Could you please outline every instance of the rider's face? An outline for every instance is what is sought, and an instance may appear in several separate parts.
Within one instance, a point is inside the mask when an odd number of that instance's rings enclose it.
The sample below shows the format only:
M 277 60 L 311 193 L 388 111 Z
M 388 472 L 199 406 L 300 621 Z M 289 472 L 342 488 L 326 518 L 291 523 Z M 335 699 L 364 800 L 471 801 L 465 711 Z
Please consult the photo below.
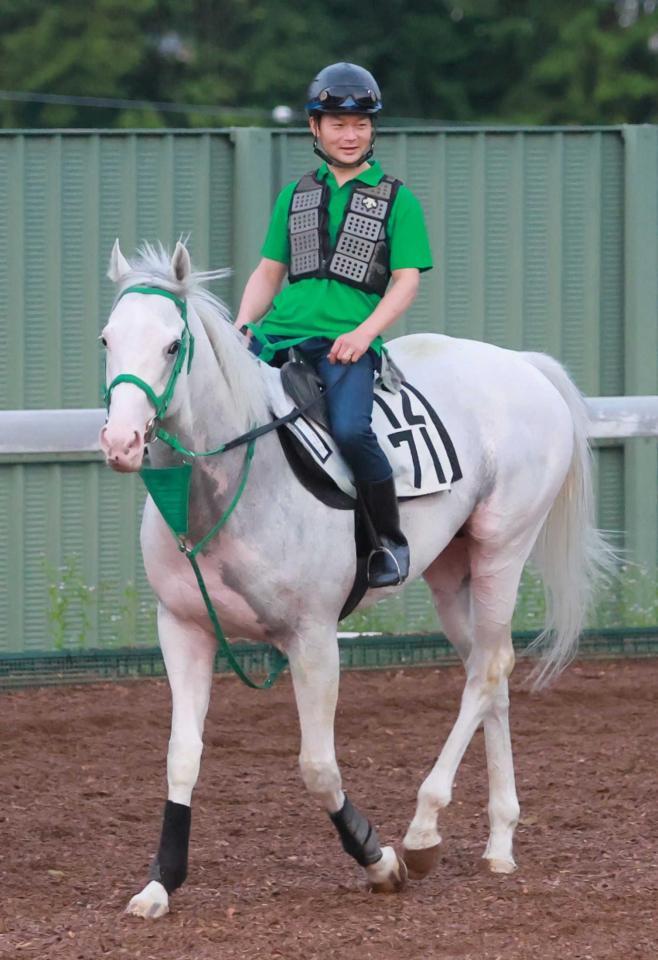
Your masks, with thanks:
M 348 114 L 324 114 L 318 119 L 310 117 L 310 124 L 312 132 L 321 142 L 326 153 L 340 162 L 348 164 L 355 161 L 369 150 L 372 133 L 372 120 L 368 115 Z

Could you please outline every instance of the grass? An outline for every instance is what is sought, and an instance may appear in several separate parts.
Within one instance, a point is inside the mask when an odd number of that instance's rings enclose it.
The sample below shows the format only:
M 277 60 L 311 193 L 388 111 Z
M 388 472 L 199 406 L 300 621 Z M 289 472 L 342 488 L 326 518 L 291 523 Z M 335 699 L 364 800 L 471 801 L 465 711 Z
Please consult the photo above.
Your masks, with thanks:
M 142 593 L 132 581 L 87 583 L 79 560 L 74 554 L 57 568 L 44 562 L 49 602 L 47 617 L 48 647 L 53 650 L 102 648 L 109 649 L 134 646 L 139 635 L 139 644 L 156 642 L 155 603 L 150 592 Z M 658 626 L 658 584 L 647 572 L 635 564 L 625 563 L 620 567 L 619 576 L 596 602 L 586 626 L 594 629 Z M 354 612 L 340 624 L 340 630 L 346 632 L 400 635 L 415 633 L 434 633 L 440 630 L 440 624 L 431 602 L 429 591 L 424 583 L 412 583 L 398 596 L 385 599 L 366 610 Z M 541 630 L 544 616 L 544 598 L 540 578 L 528 568 L 523 575 L 512 626 L 514 632 Z
M 107 580 L 94 584 L 87 584 L 77 555 L 71 555 L 58 568 L 44 560 L 43 565 L 47 583 L 48 600 L 47 619 L 47 632 L 50 642 L 49 647 L 57 651 L 76 649 L 81 650 L 97 647 L 111 649 L 135 645 L 137 636 L 151 644 L 156 643 L 155 602 L 150 592 L 143 596 L 131 580 L 120 583 Z

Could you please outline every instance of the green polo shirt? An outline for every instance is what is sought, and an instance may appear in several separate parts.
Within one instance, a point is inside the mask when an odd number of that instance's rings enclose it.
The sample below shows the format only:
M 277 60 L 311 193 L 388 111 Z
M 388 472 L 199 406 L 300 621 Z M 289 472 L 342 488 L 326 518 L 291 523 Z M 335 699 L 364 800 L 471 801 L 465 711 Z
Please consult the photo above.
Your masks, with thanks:
M 377 294 L 365 292 L 335 279 L 309 278 L 289 284 L 275 297 L 271 309 L 262 320 L 261 329 L 266 334 L 293 338 L 299 336 L 322 336 L 332 340 L 354 329 L 370 315 L 382 298 Z M 421 206 L 410 190 L 402 184 L 397 192 L 387 225 L 391 269 L 414 268 L 424 271 L 432 268 L 430 246 Z M 368 169 L 340 187 L 326 163 L 317 170 L 317 177 L 325 179 L 329 189 L 328 228 L 330 243 L 334 245 L 356 180 L 373 187 L 385 176 L 380 164 L 373 162 Z M 263 257 L 289 265 L 288 212 L 297 180 L 284 188 L 277 198 L 261 253 Z M 381 352 L 382 338 L 378 336 L 372 345 L 377 352 Z

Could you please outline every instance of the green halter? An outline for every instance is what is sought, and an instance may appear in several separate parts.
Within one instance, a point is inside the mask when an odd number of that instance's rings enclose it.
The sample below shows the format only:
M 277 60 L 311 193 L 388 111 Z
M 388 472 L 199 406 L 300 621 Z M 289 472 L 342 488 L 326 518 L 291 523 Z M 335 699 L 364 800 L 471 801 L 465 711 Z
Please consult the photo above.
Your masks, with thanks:
M 164 468 L 141 467 L 140 475 L 152 499 L 175 538 L 181 551 L 186 555 L 192 567 L 221 652 L 240 679 L 251 688 L 264 689 L 271 687 L 287 664 L 287 659 L 277 648 L 273 648 L 271 670 L 262 684 L 257 684 L 244 672 L 228 644 L 203 579 L 196 557 L 225 524 L 233 512 L 245 488 L 254 454 L 256 437 L 262 431 L 255 431 L 210 451 L 198 452 L 188 450 L 176 438 L 156 425 L 163 418 L 173 395 L 177 381 L 187 354 L 187 373 L 189 374 L 194 352 L 194 338 L 188 326 L 186 301 L 164 289 L 140 285 L 128 287 L 120 293 L 119 299 L 128 293 L 137 293 L 163 296 L 175 303 L 179 310 L 184 324 L 180 347 L 173 368 L 163 392 L 159 397 L 148 383 L 133 374 L 121 374 L 114 378 L 105 393 L 105 401 L 108 411 L 113 389 L 121 383 L 131 383 L 142 389 L 156 410 L 147 431 L 149 438 L 158 438 L 183 455 L 192 458 L 212 456 L 247 441 L 247 450 L 241 479 L 232 500 L 216 524 L 193 547 L 188 541 L 189 494 L 192 468 L 190 463 Z
M 105 403 L 108 410 L 111 400 L 111 395 L 115 387 L 121 383 L 131 383 L 139 387 L 145 393 L 155 409 L 154 421 L 161 420 L 164 416 L 173 396 L 177 380 L 187 354 L 187 373 L 189 374 L 194 353 L 195 342 L 188 325 L 186 301 L 178 297 L 171 292 L 161 288 L 137 285 L 129 287 L 122 291 L 117 301 L 121 299 L 128 293 L 139 293 L 149 295 L 159 295 L 172 301 L 179 309 L 184 325 L 180 347 L 177 353 L 173 368 L 163 392 L 158 396 L 150 385 L 140 378 L 131 374 L 121 374 L 114 378 L 105 393 Z

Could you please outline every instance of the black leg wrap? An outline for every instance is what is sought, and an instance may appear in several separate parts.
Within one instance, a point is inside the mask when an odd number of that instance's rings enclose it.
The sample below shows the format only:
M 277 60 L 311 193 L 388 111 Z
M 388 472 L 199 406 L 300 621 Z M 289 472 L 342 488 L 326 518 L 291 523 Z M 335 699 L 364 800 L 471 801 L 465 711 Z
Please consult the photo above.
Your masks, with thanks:
M 329 815 L 339 834 L 344 850 L 358 862 L 363 867 L 373 864 L 381 859 L 382 853 L 377 832 L 370 822 L 352 805 L 346 795 L 344 803 L 340 811 Z
M 165 805 L 163 823 L 159 849 L 149 871 L 149 880 L 160 881 L 169 895 L 182 885 L 187 875 L 188 854 L 191 820 L 191 808 L 168 800 Z

